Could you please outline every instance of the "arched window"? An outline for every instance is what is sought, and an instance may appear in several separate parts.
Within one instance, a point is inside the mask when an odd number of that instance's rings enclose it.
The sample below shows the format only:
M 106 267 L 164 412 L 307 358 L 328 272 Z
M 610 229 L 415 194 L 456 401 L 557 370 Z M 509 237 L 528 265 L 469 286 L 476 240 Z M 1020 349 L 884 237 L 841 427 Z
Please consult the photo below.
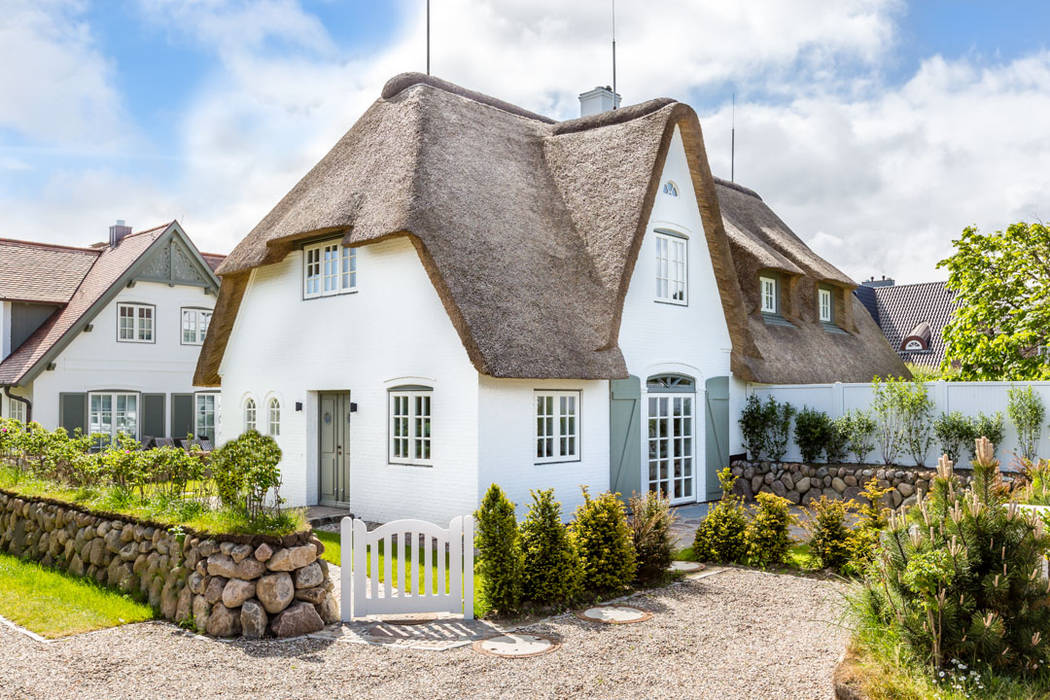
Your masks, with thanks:
M 248 397 L 244 404 L 244 431 L 257 430 L 257 406 L 254 398 Z
M 678 188 L 674 182 L 670 180 L 664 183 L 662 190 L 664 194 L 674 197 L 678 197 Z
M 650 377 L 647 381 L 647 391 L 651 393 L 669 393 L 667 392 L 679 393 L 683 392 L 688 393 L 695 392 L 695 383 L 692 378 L 684 375 L 671 374 Z
M 268 406 L 268 434 L 275 437 L 280 435 L 280 404 L 277 398 L 275 397 L 270 399 Z

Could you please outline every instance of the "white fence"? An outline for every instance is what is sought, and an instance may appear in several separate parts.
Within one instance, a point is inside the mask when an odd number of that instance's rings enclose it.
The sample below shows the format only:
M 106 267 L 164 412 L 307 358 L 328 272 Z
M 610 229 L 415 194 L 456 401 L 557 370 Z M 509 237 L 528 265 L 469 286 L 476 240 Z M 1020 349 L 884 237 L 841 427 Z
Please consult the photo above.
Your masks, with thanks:
M 1017 433 L 1007 414 L 1008 392 L 1011 387 L 1031 386 L 1047 407 L 1050 418 L 1050 382 L 952 382 L 938 381 L 927 383 L 929 394 L 935 405 L 933 417 L 953 411 L 958 411 L 967 416 L 976 416 L 980 411 L 989 416 L 999 411 L 1003 414 L 1005 431 L 1003 441 L 996 452 L 1004 465 L 1009 465 L 1018 449 Z M 826 412 L 831 418 L 836 418 L 851 410 L 871 410 L 873 390 L 871 383 L 836 383 L 803 385 L 751 385 L 747 393 L 756 395 L 762 400 L 771 395 L 779 401 L 786 401 L 799 410 L 806 406 Z M 1038 454 L 1050 457 L 1050 433 L 1045 423 L 1037 448 Z M 789 461 L 801 461 L 801 454 L 794 440 L 793 430 L 785 459 Z M 935 466 L 940 447 L 935 439 L 923 463 L 927 466 Z M 877 449 L 867 456 L 866 463 L 881 463 L 881 457 Z M 905 465 L 915 465 L 914 460 L 903 452 L 897 460 Z
M 363 520 L 346 517 L 341 521 L 341 619 L 345 621 L 369 615 L 447 612 L 472 620 L 474 605 L 473 580 L 473 517 L 456 516 L 446 529 L 422 520 L 396 520 L 369 532 Z M 383 568 L 380 582 L 380 559 Z

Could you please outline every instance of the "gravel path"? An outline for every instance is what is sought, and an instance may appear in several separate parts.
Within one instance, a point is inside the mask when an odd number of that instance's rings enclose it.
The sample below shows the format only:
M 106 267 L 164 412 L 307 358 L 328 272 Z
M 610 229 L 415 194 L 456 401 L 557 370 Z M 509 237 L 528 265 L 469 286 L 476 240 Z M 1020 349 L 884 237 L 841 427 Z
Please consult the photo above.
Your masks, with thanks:
M 0 625 L 0 697 L 39 698 L 74 697 L 185 697 L 244 696 L 392 698 L 411 697 L 552 697 L 829 698 L 832 669 L 844 646 L 846 633 L 837 625 L 842 591 L 836 583 L 731 568 L 725 572 L 665 588 L 633 599 L 631 604 L 654 612 L 652 620 L 634 625 L 598 625 L 565 614 L 523 630 L 558 637 L 564 646 L 549 655 L 508 661 L 479 654 L 467 647 L 439 653 L 311 639 L 283 642 L 223 643 L 188 635 L 165 623 L 149 623 L 108 630 L 44 645 Z

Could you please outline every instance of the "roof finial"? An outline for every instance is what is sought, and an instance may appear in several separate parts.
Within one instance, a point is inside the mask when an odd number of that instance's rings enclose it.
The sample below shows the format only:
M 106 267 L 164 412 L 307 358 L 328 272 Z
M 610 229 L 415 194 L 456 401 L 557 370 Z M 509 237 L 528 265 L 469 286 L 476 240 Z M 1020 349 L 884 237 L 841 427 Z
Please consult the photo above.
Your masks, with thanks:
M 615 20 L 616 16 L 615 9 L 615 0 L 611 0 L 612 14 L 612 91 L 615 97 L 617 93 L 616 60 Z M 614 101 L 612 109 L 616 109 L 617 105 L 614 97 Z
M 430 0 L 426 0 L 426 74 L 430 76 Z
M 731 182 L 735 182 L 735 90 L 732 94 L 731 128 Z

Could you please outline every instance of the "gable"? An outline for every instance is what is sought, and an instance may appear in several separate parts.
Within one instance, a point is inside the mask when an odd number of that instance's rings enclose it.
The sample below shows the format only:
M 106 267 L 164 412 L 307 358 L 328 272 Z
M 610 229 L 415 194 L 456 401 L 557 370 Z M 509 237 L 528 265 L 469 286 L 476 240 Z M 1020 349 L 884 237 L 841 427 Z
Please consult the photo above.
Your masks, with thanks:
M 135 280 L 204 287 L 217 291 L 218 285 L 210 267 L 197 252 L 190 247 L 183 235 L 171 235 L 166 242 L 160 241 L 136 266 Z

